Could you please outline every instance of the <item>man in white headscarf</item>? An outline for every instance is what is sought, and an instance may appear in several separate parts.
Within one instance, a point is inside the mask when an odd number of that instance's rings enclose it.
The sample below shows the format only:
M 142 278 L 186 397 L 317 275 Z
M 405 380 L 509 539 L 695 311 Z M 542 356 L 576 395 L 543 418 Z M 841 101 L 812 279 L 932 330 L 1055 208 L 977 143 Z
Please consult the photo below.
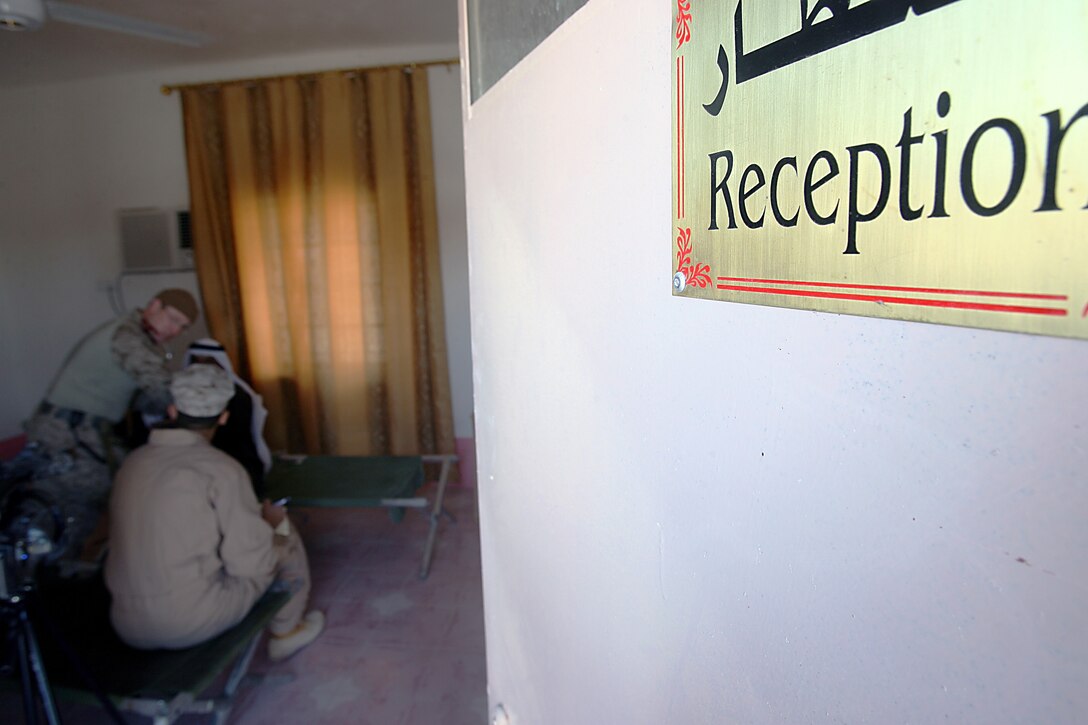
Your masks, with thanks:
M 188 366 L 194 363 L 216 364 L 232 377 L 236 391 L 227 408 L 230 415 L 226 423 L 218 428 L 212 440 L 212 445 L 234 457 L 249 472 L 258 500 L 264 497 L 264 477 L 271 468 L 272 458 L 268 447 L 263 438 L 263 430 L 267 415 L 261 396 L 244 380 L 235 373 L 229 355 L 219 342 L 210 338 L 203 338 L 190 344 L 185 354 L 183 365 Z

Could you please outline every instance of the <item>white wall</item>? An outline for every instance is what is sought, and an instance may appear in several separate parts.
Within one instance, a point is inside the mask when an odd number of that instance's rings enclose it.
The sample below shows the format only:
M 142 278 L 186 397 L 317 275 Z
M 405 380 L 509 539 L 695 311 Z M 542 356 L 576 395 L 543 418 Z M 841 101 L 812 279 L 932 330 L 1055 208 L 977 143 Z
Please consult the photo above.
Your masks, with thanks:
M 1088 713 L 1088 528 L 1084 523 L 1088 494 L 1088 342 L 676 298 L 671 293 L 670 4 L 656 0 L 592 0 L 466 112 L 465 136 L 474 369 L 490 703 L 503 703 L 517 725 L 613 723 L 1072 723 Z
M 454 57 L 457 48 L 425 46 L 320 54 L 102 78 L 91 81 L 0 89 L 0 136 L 6 141 L 0 173 L 0 395 L 0 439 L 20 433 L 21 423 L 37 404 L 69 349 L 90 329 L 113 315 L 105 289 L 120 273 L 120 256 L 115 214 L 117 209 L 144 206 L 186 206 L 188 195 L 179 95 L 162 96 L 160 85 Z M 441 251 L 456 435 L 472 436 L 466 245 L 459 69 L 430 68 Z M 123 288 L 128 307 L 140 306 L 161 287 L 178 284 L 197 290 L 193 274 L 127 278 Z

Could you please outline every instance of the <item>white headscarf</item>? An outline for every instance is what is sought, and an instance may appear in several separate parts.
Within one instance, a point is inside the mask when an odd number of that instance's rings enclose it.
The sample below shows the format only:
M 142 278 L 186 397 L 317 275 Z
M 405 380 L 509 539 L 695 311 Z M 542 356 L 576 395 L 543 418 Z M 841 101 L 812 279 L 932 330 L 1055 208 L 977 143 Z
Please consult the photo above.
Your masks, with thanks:
M 251 386 L 235 373 L 230 359 L 222 345 L 217 341 L 211 338 L 202 338 L 190 344 L 186 351 L 183 363 L 184 367 L 190 365 L 194 357 L 206 357 L 214 359 L 250 397 L 252 401 L 252 434 L 257 454 L 262 462 L 266 473 L 270 470 L 272 463 L 271 453 L 263 438 L 263 429 L 267 416 L 267 411 L 263 405 L 262 397 L 254 391 Z

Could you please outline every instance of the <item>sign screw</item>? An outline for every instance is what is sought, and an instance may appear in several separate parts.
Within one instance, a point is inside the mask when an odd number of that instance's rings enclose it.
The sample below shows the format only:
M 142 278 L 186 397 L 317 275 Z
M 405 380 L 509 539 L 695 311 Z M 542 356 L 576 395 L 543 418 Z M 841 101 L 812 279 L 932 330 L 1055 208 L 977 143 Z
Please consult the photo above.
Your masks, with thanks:
M 687 279 L 683 272 L 679 271 L 673 276 L 673 287 L 676 292 L 683 292 L 687 285 Z

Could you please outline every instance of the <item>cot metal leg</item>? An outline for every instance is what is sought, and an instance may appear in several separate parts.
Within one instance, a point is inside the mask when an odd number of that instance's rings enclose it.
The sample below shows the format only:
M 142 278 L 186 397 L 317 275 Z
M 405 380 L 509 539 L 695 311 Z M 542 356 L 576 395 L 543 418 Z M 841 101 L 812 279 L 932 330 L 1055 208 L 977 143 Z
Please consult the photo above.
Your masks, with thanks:
M 284 673 L 273 675 L 248 673 L 249 666 L 259 645 L 264 639 L 261 635 L 257 635 L 250 643 L 233 668 L 223 689 L 223 694 L 211 701 L 213 716 L 213 722 L 217 725 L 225 725 L 236 702 L 236 693 L 243 682 L 255 687 L 264 684 L 278 686 L 295 680 L 295 675 L 291 673 Z
M 234 666 L 223 688 L 223 693 L 213 701 L 213 722 L 217 725 L 225 725 L 235 702 L 235 695 L 238 688 L 246 674 L 259 644 L 263 639 L 262 635 L 254 636 Z
M 429 573 L 439 520 L 443 512 L 444 496 L 452 464 L 458 460 L 457 455 L 425 455 L 420 457 L 424 463 L 442 462 L 442 466 L 439 478 L 435 501 L 429 516 L 430 523 L 423 555 L 423 559 L 419 575 L 419 579 L 426 579 Z

